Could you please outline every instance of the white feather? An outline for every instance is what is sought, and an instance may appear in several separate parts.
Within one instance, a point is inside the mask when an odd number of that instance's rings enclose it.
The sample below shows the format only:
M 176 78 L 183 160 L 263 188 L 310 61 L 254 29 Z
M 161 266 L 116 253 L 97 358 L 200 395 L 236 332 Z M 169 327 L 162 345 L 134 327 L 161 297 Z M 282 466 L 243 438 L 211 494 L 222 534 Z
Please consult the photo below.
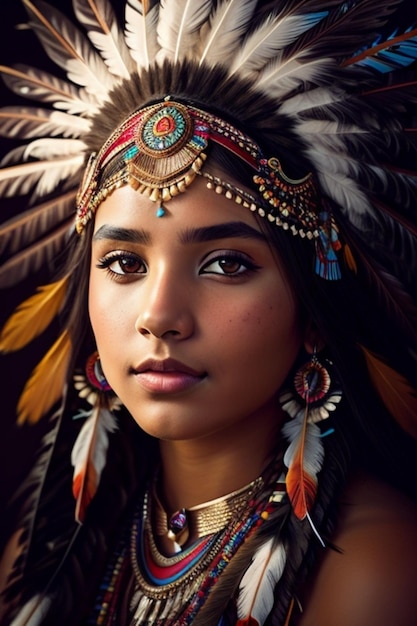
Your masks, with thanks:
M 74 474 L 77 474 L 84 466 L 89 455 L 94 447 L 93 453 L 94 467 L 99 475 L 103 469 L 106 461 L 106 454 L 109 442 L 108 435 L 118 429 L 116 421 L 112 413 L 107 409 L 101 408 L 94 408 L 82 427 L 74 444 L 71 455 L 71 462 L 74 468 Z
M 47 596 L 43 596 L 39 594 L 30 599 L 23 607 L 11 623 L 10 626 L 40 626 L 43 624 L 51 603 L 51 598 Z
M 157 41 L 157 26 L 159 14 L 159 4 L 155 4 L 149 11 L 145 12 L 142 2 L 139 0 L 127 0 L 125 8 L 125 40 L 132 57 L 135 61 L 138 69 L 145 68 L 149 68 L 152 61 L 156 58 L 159 47 Z
M 76 138 L 89 131 L 90 123 L 86 119 L 59 111 L 55 111 L 32 107 L 21 107 L 14 106 L 0 108 L 0 135 L 4 137 L 27 139 L 31 139 L 35 137 L 49 136 L 53 137 L 60 135 L 68 137 Z
M 109 434 L 117 430 L 117 424 L 113 415 L 107 408 L 101 407 L 98 401 L 83 425 L 74 444 L 71 454 L 71 462 L 74 468 L 73 479 L 78 485 L 78 493 L 74 492 L 77 498 L 75 514 L 76 521 L 83 522 L 85 515 L 86 508 L 97 490 L 107 458 L 107 452 L 109 444 Z
M 116 83 L 100 56 L 95 52 L 86 38 L 63 14 L 50 5 L 47 5 L 48 15 L 43 15 L 30 0 L 22 0 L 33 19 L 31 26 L 41 41 L 50 58 L 67 72 L 68 79 L 86 88 L 87 92 L 96 94 L 100 101 L 104 101 L 109 91 Z
M 315 150 L 312 148 L 306 151 L 316 167 L 318 176 L 319 182 L 325 195 L 329 196 L 335 202 L 348 214 L 351 222 L 358 227 L 363 227 L 367 216 L 372 216 L 374 211 L 365 193 L 359 188 L 358 183 L 347 174 L 342 171 L 340 166 L 341 160 L 338 163 L 338 170 L 336 170 L 335 157 L 334 153 L 327 155 Z M 347 170 L 346 165 L 343 169 Z
M 312 477 L 316 477 L 322 466 L 324 455 L 324 450 L 321 436 L 321 432 L 318 426 L 313 423 L 307 423 L 304 444 L 303 467 Z M 304 415 L 299 415 L 285 423 L 282 431 L 284 436 L 291 442 L 286 450 L 283 461 L 286 467 L 290 467 L 293 461 L 295 455 L 299 449 L 300 444 L 300 440 L 303 434 L 303 429 Z
M 78 156 L 82 153 L 85 148 L 85 143 L 81 140 L 77 139 L 55 138 L 41 138 L 33 141 L 25 147 L 23 155 L 24 160 L 28 160 L 29 158 L 42 159 L 53 159 L 75 155 Z
M 247 0 L 243 2 L 240 0 L 224 0 L 218 4 L 216 9 L 208 21 L 201 30 L 201 37 L 200 64 L 206 62 L 210 65 L 224 65 L 226 61 L 230 61 L 234 56 L 240 44 L 242 37 L 246 31 L 251 20 L 258 0 Z
M 239 620 L 250 616 L 257 620 L 258 624 L 264 624 L 273 607 L 274 601 L 274 590 L 277 583 L 281 578 L 286 562 L 286 551 L 284 546 L 280 543 L 274 546 L 274 538 L 271 538 L 256 552 L 240 583 L 237 601 L 237 611 Z
M 208 18 L 211 8 L 211 3 L 206 0 L 161 0 L 157 33 L 160 50 L 157 59 L 167 58 L 175 62 L 192 54 L 194 48 L 199 40 L 199 31 L 201 26 Z
M 299 122 L 297 130 L 299 134 L 303 136 L 312 145 L 320 144 L 329 151 L 337 153 L 341 152 L 348 154 L 347 144 L 347 140 L 354 138 L 359 141 L 361 137 L 365 138 L 369 135 L 369 131 L 351 124 L 344 124 L 339 122 L 324 120 L 307 120 Z M 353 162 L 357 163 L 356 158 Z
M 325 13 L 315 13 L 308 15 L 281 15 L 268 17 L 261 26 L 256 29 L 247 39 L 235 58 L 230 69 L 229 74 L 231 75 L 238 71 L 240 75 L 246 75 L 261 70 L 265 64 L 274 58 L 278 52 L 297 39 L 297 37 L 321 20 Z
M 94 93 L 100 98 L 100 104 L 103 104 L 107 97 L 110 90 L 118 84 L 116 78 L 110 82 L 106 79 L 101 67 L 99 65 L 97 56 L 90 50 L 84 64 L 77 59 L 68 59 L 65 66 L 68 78 L 75 83 L 84 87 L 90 93 Z M 107 73 L 110 77 L 110 73 Z
M 99 101 L 94 94 L 87 93 L 85 89 L 79 88 L 68 82 L 60 79 L 48 73 L 29 66 L 19 64 L 13 67 L 0 66 L 0 71 L 7 86 L 14 92 L 19 95 L 35 100 L 46 103 L 51 103 L 55 108 L 65 110 L 72 114 L 81 114 L 92 115 L 97 112 Z
M 276 59 L 267 64 L 265 68 L 261 71 L 254 85 L 259 89 L 267 91 L 272 97 L 283 98 L 295 90 L 308 83 L 314 83 L 328 75 L 332 75 L 333 60 L 325 58 L 316 59 L 312 61 L 308 61 L 303 58 L 303 52 L 290 58 L 283 60 L 280 54 Z
M 296 116 L 300 113 L 304 113 L 310 110 L 327 106 L 346 99 L 346 95 L 341 89 L 333 87 L 331 88 L 323 87 L 313 88 L 308 91 L 293 96 L 282 103 L 279 111 L 287 115 Z
M 113 9 L 108 0 L 73 0 L 73 6 L 75 14 L 79 22 L 85 26 L 89 39 L 100 53 L 111 73 L 120 78 L 129 78 L 130 74 L 134 69 L 133 60 L 130 55 L 125 42 L 122 30 L 120 28 Z
M 33 198 L 41 196 L 54 190 L 60 182 L 66 181 L 77 174 L 81 169 L 84 163 L 84 159 L 83 155 L 73 155 L 73 156 L 57 158 L 53 160 L 44 160 L 21 164 L 3 169 L 0 169 L 0 194 L 6 197 L 12 197 L 15 195 L 23 195 L 28 193 L 34 188 Z

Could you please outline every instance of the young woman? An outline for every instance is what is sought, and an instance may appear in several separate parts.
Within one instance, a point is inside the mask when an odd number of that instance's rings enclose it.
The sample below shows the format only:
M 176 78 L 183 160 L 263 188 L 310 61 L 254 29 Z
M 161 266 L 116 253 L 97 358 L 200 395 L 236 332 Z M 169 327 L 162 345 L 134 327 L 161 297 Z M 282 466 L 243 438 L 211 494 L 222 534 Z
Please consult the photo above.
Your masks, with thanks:
M 49 159 L 4 169 L 4 194 L 13 193 L 29 174 L 41 198 L 46 167 L 56 168 L 62 194 L 29 216 L 76 204 L 75 226 L 66 242 L 67 258 L 54 281 L 29 296 L 2 329 L 4 352 L 49 343 L 21 394 L 17 411 L 20 424 L 50 417 L 37 461 L 26 486 L 8 510 L 11 530 L 2 555 L 3 624 L 412 626 L 417 620 L 413 577 L 417 555 L 415 470 L 416 402 L 415 151 L 401 125 L 394 89 L 370 89 L 370 75 L 350 61 L 361 39 L 383 23 L 374 17 L 377 3 L 127 3 L 126 45 L 119 37 L 116 63 L 112 9 L 106 3 L 73 2 L 76 15 L 101 51 L 111 73 L 101 75 L 99 57 L 81 61 L 83 42 L 54 9 L 26 3 L 34 26 L 49 52 L 62 61 L 72 76 L 88 67 L 89 81 L 78 74 L 79 90 L 34 70 L 2 69 L 11 87 L 40 89 L 45 100 L 53 90 L 66 114 L 27 111 L 23 132 L 30 138 L 36 128 L 63 136 L 48 144 L 35 140 L 26 148 L 26 155 Z M 21 220 L 4 229 L 7 247 L 23 232 Z M 129 68 L 135 59 L 140 71 L 115 82 L 115 66 Z M 394 51 L 387 45 L 384 58 L 396 59 L 403 46 L 401 36 Z M 135 35 L 145 25 L 148 55 Z M 379 61 L 380 45 L 360 57 Z M 18 128 L 16 110 L 5 112 Z M 390 12 L 378 2 L 378 15 Z

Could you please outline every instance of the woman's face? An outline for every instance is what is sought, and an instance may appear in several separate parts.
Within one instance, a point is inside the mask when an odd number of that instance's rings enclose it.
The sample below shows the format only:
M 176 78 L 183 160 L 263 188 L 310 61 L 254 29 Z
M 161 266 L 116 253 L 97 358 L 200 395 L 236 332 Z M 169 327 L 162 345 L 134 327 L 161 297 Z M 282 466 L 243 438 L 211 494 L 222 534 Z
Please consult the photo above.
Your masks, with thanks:
M 165 217 L 156 217 L 157 205 L 128 186 L 118 189 L 102 203 L 95 218 L 89 296 L 89 311 L 100 357 L 107 380 L 138 423 L 146 432 L 161 439 L 180 440 L 199 438 L 239 428 L 239 423 L 249 422 L 255 427 L 279 420 L 276 395 L 297 355 L 302 337 L 295 299 L 282 269 L 251 212 L 206 188 L 205 179 L 198 178 L 188 190 L 167 203 Z

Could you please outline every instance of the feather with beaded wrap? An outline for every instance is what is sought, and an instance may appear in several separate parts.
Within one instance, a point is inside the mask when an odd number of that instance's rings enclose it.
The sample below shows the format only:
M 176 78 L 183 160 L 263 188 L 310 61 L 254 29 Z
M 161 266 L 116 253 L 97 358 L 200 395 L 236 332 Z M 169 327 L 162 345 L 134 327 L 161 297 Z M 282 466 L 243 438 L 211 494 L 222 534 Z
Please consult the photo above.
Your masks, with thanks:
M 75 518 L 79 523 L 83 523 L 87 508 L 96 493 L 102 472 L 106 462 L 106 454 L 109 443 L 109 434 L 115 431 L 117 427 L 114 417 L 108 408 L 101 406 L 101 401 L 99 395 L 96 402 L 81 429 L 72 450 L 71 461 L 74 468 L 73 483 L 73 494 L 76 500 Z
M 263 13 L 254 1 L 224 0 L 218 3 L 180 2 L 186 14 L 192 15 L 191 23 L 184 29 L 180 18 L 168 25 L 168 14 L 179 15 L 178 4 L 172 0 L 156 3 L 128 0 L 125 9 L 125 32 L 120 26 L 117 34 L 114 13 L 106 0 L 75 0 L 75 12 L 80 24 L 87 32 L 87 37 L 57 10 L 40 0 L 24 0 L 32 27 L 50 57 L 67 72 L 68 77 L 76 86 L 30 68 L 26 71 L 1 68 L 17 93 L 21 93 L 27 80 L 28 95 L 82 119 L 83 129 L 91 124 L 91 120 L 106 99 L 111 88 L 119 83 L 129 66 L 148 67 L 150 58 L 177 58 L 181 40 L 194 50 L 198 63 L 217 64 L 227 57 L 229 76 L 258 75 L 253 86 L 279 97 L 280 110 L 291 117 L 296 130 L 307 144 L 307 153 L 315 167 L 326 195 L 357 224 L 374 212 L 367 193 L 381 183 L 387 185 L 388 176 L 384 172 L 386 154 L 381 156 L 382 167 L 373 162 L 366 168 L 348 157 L 351 144 L 362 147 L 367 155 L 380 131 L 377 126 L 362 132 L 366 115 L 341 86 L 330 84 L 329 75 L 333 76 L 339 64 L 355 58 L 356 51 L 379 30 L 394 8 L 393 3 L 370 0 L 349 3 L 294 0 L 274 9 L 273 18 Z M 57 143 L 35 139 L 23 150 L 14 152 L 4 161 L 2 195 L 24 193 L 35 187 L 34 197 L 53 191 L 63 182 L 76 186 L 84 161 L 85 144 L 76 137 L 81 125 L 66 118 L 58 123 L 53 132 L 69 133 L 69 138 L 57 137 Z M 122 43 L 124 63 L 110 61 L 114 42 L 124 38 L 127 46 Z M 334 117 L 344 119 L 350 109 L 358 120 L 349 125 L 334 123 Z M 16 138 L 23 137 L 29 128 L 27 122 L 16 129 Z M 414 40 L 413 31 L 402 33 L 402 45 Z M 357 180 L 365 172 L 370 180 L 365 190 Z M 20 161 L 25 158 L 35 159 L 29 163 L 8 165 L 8 159 Z M 346 85 L 353 87 L 354 83 L 346 73 Z M 125 59 L 128 50 L 134 62 Z M 39 120 L 35 124 L 40 130 L 43 123 Z M 293 94 L 294 84 L 301 93 Z
M 277 583 L 280 579 L 286 563 L 286 551 L 284 545 L 271 536 L 256 552 L 239 585 L 237 604 L 237 619 L 236 626 L 255 626 L 264 624 L 274 605 L 274 591 Z

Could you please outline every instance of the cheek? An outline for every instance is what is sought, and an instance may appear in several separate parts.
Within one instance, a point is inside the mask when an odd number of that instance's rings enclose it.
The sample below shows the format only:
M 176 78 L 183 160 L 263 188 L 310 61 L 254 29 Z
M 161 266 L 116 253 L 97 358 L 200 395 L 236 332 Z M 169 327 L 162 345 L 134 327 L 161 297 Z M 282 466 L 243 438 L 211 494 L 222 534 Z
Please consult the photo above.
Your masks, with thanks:
M 257 368 L 264 374 L 266 370 L 275 372 L 280 378 L 282 372 L 287 373 L 298 353 L 302 343 L 303 335 L 294 300 L 287 295 L 279 298 L 270 298 L 263 296 L 245 305 L 241 302 L 234 307 L 230 307 L 221 315 L 217 315 L 215 326 L 218 332 L 218 345 L 225 346 L 226 358 L 228 353 L 230 357 L 237 355 L 243 365 Z
M 102 300 L 103 296 L 99 286 L 99 281 L 95 278 L 93 274 L 90 278 L 88 300 L 88 308 L 91 325 L 96 339 L 99 338 L 102 330 L 107 325 L 107 316 L 103 314 L 106 309 Z
M 113 338 L 122 330 L 125 318 L 125 313 L 123 313 L 124 303 L 119 294 L 118 297 L 114 297 L 108 283 L 104 286 L 100 276 L 95 276 L 94 272 L 90 279 L 88 307 L 91 325 L 96 339 L 98 349 L 102 351 L 112 345 L 118 344 Z

